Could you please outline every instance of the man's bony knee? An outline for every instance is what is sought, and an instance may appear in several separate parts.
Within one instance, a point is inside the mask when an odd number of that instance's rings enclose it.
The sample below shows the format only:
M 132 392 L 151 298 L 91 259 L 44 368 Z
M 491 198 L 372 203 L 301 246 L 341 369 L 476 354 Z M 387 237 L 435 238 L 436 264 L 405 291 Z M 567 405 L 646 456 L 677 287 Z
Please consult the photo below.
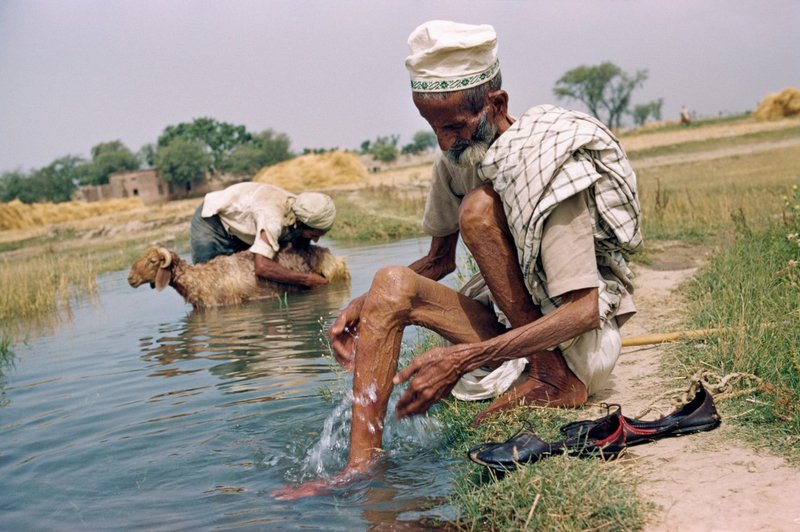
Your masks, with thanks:
M 379 269 L 375 274 L 370 292 L 372 293 L 379 292 L 382 304 L 386 305 L 390 305 L 396 308 L 404 307 L 410 305 L 410 301 L 415 289 L 414 286 L 413 271 L 406 267 L 400 266 L 386 266 Z

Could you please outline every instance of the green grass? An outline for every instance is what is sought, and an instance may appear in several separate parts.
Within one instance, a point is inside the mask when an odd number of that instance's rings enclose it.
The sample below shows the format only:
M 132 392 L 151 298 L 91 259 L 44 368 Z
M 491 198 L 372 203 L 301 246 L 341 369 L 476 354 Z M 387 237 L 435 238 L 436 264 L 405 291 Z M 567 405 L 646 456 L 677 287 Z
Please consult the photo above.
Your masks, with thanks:
M 686 289 L 690 302 L 691 324 L 698 328 L 722 327 L 731 328 L 730 332 L 704 341 L 681 344 L 673 350 L 674 359 L 666 362 L 672 371 L 684 375 L 698 371 L 710 371 L 712 383 L 731 374 L 742 374 L 739 378 L 733 379 L 727 392 L 731 394 L 731 400 L 723 396 L 723 418 L 740 429 L 738 434 L 760 447 L 766 447 L 800 466 L 800 287 L 800 245 L 786 236 L 797 234 L 798 229 L 775 224 L 759 231 L 752 231 L 745 225 L 740 228 L 736 240 L 713 258 L 708 266 Z
M 435 407 L 434 415 L 443 422 L 445 453 L 465 459 L 456 477 L 452 502 L 460 511 L 459 519 L 452 526 L 464 530 L 636 530 L 642 527 L 650 506 L 637 495 L 636 488 L 639 480 L 630 464 L 624 459 L 605 462 L 601 458 L 553 457 L 499 476 L 493 472 L 466 459 L 467 450 L 478 442 L 504 441 L 521 427 L 529 426 L 544 440 L 556 441 L 563 438 L 558 429 L 563 423 L 587 416 L 580 410 L 554 409 L 535 407 L 523 407 L 497 415 L 478 427 L 473 427 L 470 423 L 477 413 L 488 406 L 489 402 L 469 402 L 446 400 Z
M 331 192 L 331 194 L 337 206 L 337 220 L 328 236 L 334 240 L 347 241 L 387 241 L 423 235 L 421 220 L 425 202 L 425 195 L 419 192 L 409 194 L 400 192 L 392 187 L 367 187 L 355 194 Z

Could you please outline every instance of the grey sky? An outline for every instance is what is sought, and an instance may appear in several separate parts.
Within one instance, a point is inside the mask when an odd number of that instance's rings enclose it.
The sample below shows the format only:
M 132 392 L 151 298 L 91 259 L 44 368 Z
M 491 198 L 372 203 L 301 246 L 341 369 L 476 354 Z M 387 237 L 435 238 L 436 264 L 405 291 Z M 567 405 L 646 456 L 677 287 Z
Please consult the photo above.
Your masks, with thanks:
M 557 103 L 551 93 L 557 78 L 573 67 L 611 61 L 629 72 L 647 68 L 650 79 L 634 95 L 634 104 L 664 97 L 664 118 L 676 118 L 682 104 L 701 115 L 752 110 L 765 95 L 800 83 L 800 0 L 693 0 L 490 1 L 376 0 L 236 0 L 214 1 L 164 0 L 0 0 L 0 171 L 39 168 L 64 155 L 88 156 L 92 145 L 118 139 L 134 151 L 155 140 L 166 126 L 204 116 L 245 126 L 253 133 L 270 129 L 290 135 L 295 152 L 307 147 L 357 148 L 363 140 L 400 133 L 402 145 L 416 132 L 427 127 L 412 105 L 404 63 L 407 35 L 421 22 L 435 18 L 494 25 L 498 33 L 499 55 L 512 114 L 518 114 L 534 104 Z M 578 103 L 559 102 L 565 106 L 583 109 Z

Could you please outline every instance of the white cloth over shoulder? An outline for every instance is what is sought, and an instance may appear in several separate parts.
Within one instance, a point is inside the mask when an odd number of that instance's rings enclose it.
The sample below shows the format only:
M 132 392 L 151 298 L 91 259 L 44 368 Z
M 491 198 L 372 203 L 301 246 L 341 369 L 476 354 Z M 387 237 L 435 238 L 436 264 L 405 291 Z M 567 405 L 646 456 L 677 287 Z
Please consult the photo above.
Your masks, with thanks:
M 519 261 L 527 288 L 535 300 L 541 304 L 551 296 L 546 291 L 546 277 L 538 260 L 544 223 L 557 204 L 583 190 L 589 190 L 589 207 L 595 222 L 595 247 L 599 265 L 613 269 L 629 279 L 633 278 L 625 257 L 641 248 L 640 208 L 636 184 L 636 176 L 619 142 L 605 125 L 589 115 L 549 105 L 540 105 L 530 109 L 493 143 L 479 167 L 478 173 L 484 180 L 489 181 L 502 200 L 509 227 L 515 242 Z

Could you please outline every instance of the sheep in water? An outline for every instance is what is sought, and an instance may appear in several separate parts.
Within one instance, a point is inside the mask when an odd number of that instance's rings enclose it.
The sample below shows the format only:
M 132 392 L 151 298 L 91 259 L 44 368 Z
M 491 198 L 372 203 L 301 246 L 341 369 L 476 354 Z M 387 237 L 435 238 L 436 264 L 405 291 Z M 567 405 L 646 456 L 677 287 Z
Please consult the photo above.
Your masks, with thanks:
M 244 251 L 226 256 L 218 256 L 206 263 L 193 265 L 180 258 L 177 253 L 162 247 L 150 247 L 133 264 L 128 275 L 128 283 L 135 288 L 147 282 L 158 291 L 169 285 L 177 291 L 196 309 L 200 308 L 235 305 L 249 301 L 271 298 L 287 292 L 296 292 L 302 290 L 298 286 L 268 281 L 257 277 L 254 268 L 254 256 L 250 251 Z M 295 249 L 289 246 L 280 251 L 274 259 L 281 265 L 292 270 L 305 273 L 316 273 L 323 276 L 331 283 L 349 281 L 350 275 L 344 259 L 332 254 L 329 249 L 321 246 L 310 245 L 306 250 Z

